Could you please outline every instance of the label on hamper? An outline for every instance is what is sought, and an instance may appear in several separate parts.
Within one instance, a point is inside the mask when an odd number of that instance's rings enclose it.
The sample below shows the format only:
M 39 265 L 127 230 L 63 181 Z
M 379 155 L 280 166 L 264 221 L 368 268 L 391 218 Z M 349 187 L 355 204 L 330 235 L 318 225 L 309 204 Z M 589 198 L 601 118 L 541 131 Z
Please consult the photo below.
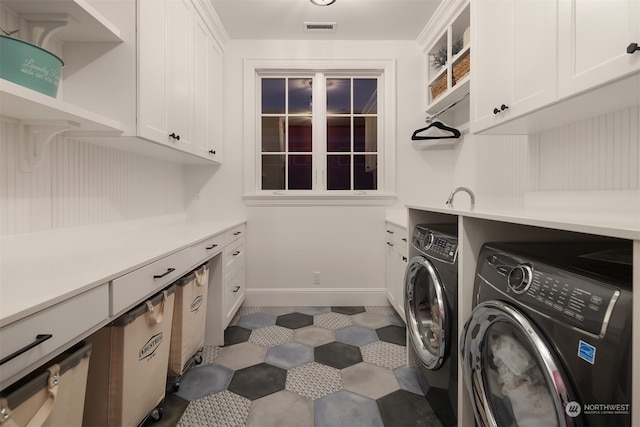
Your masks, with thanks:
M 202 304 L 203 299 L 204 298 L 200 295 L 193 300 L 190 307 L 190 311 L 193 312 L 197 312 Z
M 145 359 L 149 360 L 154 357 L 156 351 L 163 340 L 163 334 L 164 333 L 160 332 L 149 339 L 139 351 L 139 362 Z

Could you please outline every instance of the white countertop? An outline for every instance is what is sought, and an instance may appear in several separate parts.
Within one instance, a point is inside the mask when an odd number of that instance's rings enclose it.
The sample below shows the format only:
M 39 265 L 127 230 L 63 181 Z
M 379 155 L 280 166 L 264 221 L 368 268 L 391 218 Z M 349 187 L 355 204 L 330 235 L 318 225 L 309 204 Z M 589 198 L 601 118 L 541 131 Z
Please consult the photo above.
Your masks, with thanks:
M 408 208 L 456 215 L 465 217 L 476 218 L 569 231 L 634 240 L 640 240 L 640 192 L 617 192 L 581 194 L 577 197 L 575 192 L 549 192 L 532 194 L 522 203 L 508 206 L 496 204 L 477 204 L 469 210 L 467 203 L 460 203 L 465 209 L 458 209 L 444 205 L 407 205 Z
M 394 224 L 400 227 L 407 228 L 408 218 L 408 213 L 406 209 L 400 210 L 389 210 L 385 212 L 385 220 Z
M 23 235 L 10 236 L 0 239 L 0 327 L 6 325 L 45 308 L 100 285 L 149 263 L 241 224 L 246 220 L 187 221 L 184 215 L 165 216 L 62 229 Z

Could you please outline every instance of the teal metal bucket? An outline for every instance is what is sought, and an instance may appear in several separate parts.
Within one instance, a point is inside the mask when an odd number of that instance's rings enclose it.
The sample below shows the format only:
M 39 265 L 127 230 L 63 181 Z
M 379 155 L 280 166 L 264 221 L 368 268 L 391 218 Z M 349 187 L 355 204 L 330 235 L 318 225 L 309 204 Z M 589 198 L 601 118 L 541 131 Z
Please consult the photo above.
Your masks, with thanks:
M 4 79 L 28 88 L 52 97 L 56 97 L 62 68 L 64 64 L 62 60 L 50 52 L 37 46 L 19 39 L 0 35 L 0 78 Z

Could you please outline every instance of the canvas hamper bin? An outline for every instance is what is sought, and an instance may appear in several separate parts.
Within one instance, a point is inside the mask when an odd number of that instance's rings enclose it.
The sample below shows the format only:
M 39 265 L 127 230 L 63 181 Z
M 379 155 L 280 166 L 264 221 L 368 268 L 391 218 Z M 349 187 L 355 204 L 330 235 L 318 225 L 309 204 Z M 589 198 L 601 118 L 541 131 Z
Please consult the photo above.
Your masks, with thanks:
M 172 285 L 118 318 L 88 338 L 93 346 L 93 356 L 90 363 L 83 426 L 138 426 L 165 398 L 165 391 L 175 291 L 175 285 Z
M 48 427 L 71 426 L 78 426 L 82 424 L 83 411 L 89 361 L 92 349 L 91 344 L 85 342 L 81 342 L 52 360 L 0 394 L 0 426 L 5 427 L 25 426 L 30 427 L 43 426 Z
M 206 319 L 206 308 L 209 270 L 206 264 L 196 269 L 176 282 L 176 292 L 172 328 L 168 376 L 178 378 L 182 375 L 191 358 L 203 347 Z

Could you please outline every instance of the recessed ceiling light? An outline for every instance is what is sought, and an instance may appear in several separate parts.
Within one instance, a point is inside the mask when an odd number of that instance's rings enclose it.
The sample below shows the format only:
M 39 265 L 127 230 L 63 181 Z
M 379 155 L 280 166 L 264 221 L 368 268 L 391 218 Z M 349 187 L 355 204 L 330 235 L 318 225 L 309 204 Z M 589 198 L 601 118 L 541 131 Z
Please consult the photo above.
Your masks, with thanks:
M 319 6 L 327 6 L 332 4 L 337 0 L 310 0 L 311 2 L 312 3 Z

